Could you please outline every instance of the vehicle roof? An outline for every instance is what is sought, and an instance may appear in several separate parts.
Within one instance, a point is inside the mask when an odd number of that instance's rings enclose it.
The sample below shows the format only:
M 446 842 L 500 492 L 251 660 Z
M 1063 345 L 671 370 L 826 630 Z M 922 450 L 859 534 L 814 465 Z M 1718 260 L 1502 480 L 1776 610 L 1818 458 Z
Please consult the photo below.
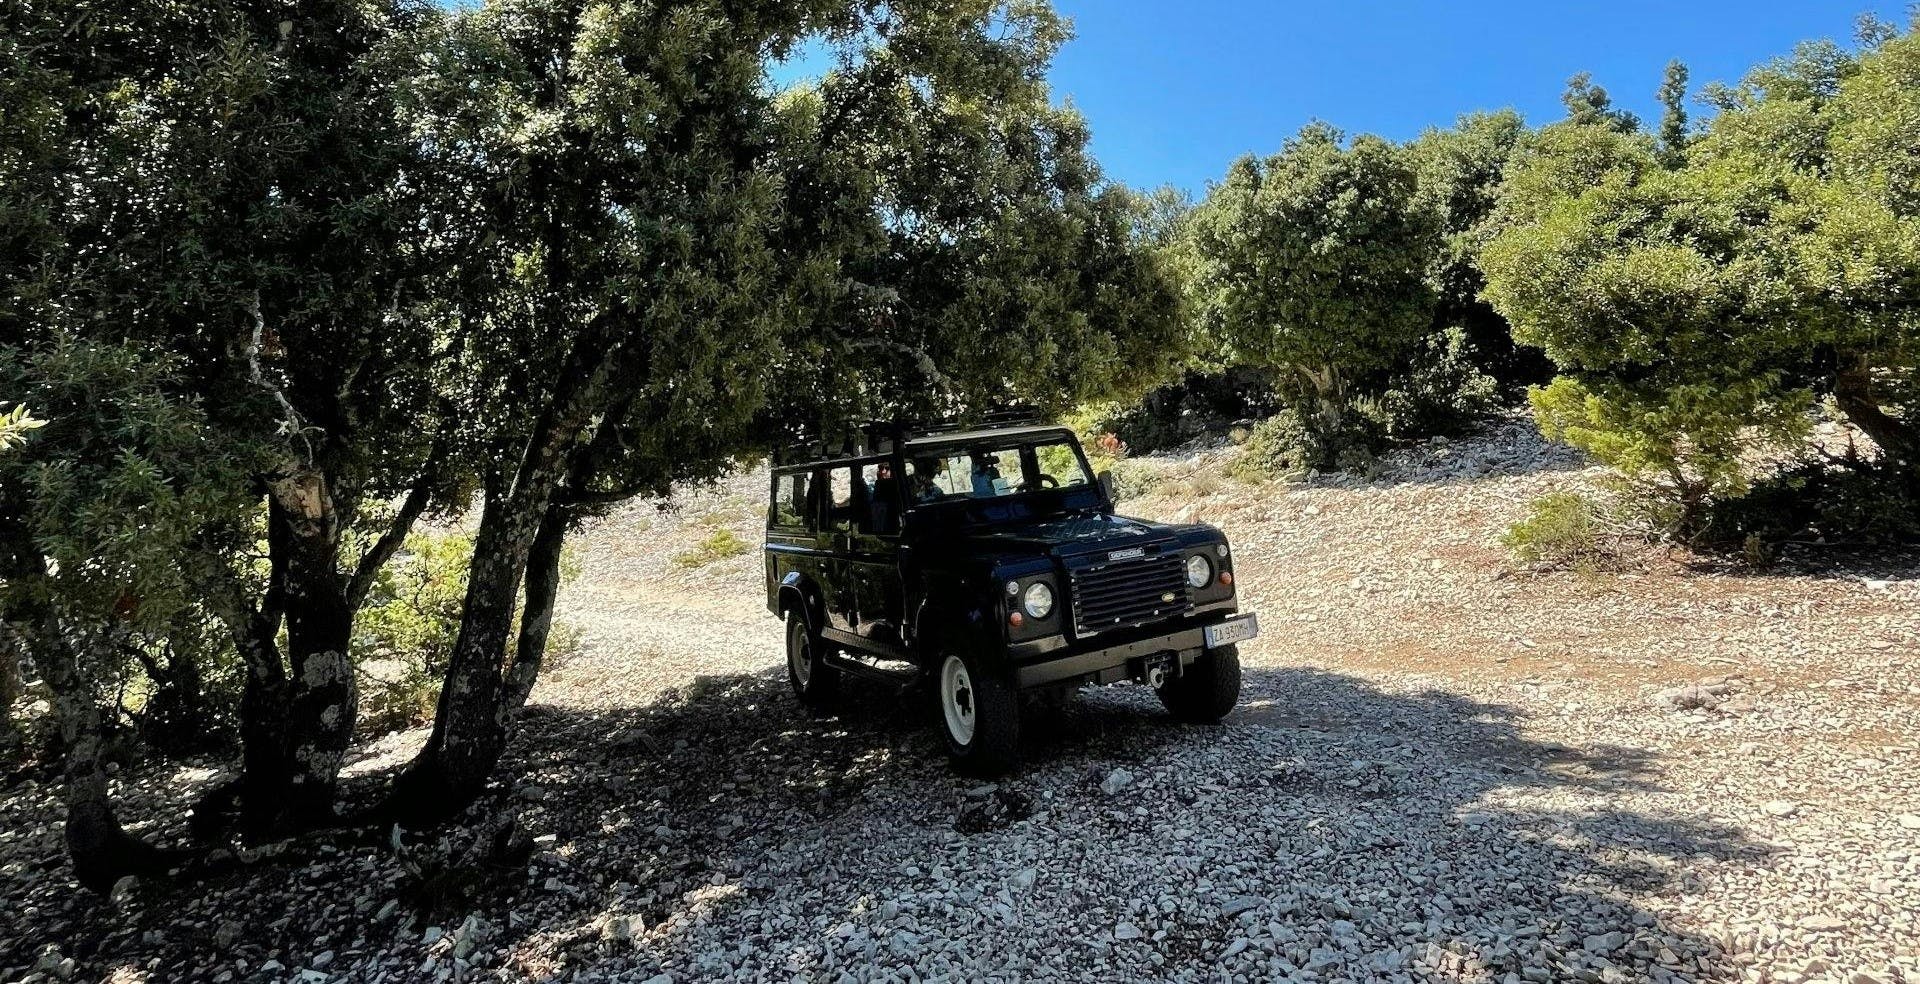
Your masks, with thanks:
M 901 450 L 910 457 L 915 450 L 930 449 L 982 442 L 1014 441 L 1043 436 L 1072 435 L 1071 428 L 1056 424 L 1033 424 L 1025 425 L 947 431 L 908 438 Z M 793 461 L 776 466 L 773 470 L 778 473 L 811 470 L 840 463 L 873 461 L 890 457 L 893 452 L 885 450 L 869 450 L 857 453 L 829 455 L 804 461 Z
M 974 443 L 982 441 L 1017 440 L 1030 437 L 1071 432 L 1063 425 L 1043 424 L 955 431 L 909 438 L 905 443 L 907 449 L 961 443 Z

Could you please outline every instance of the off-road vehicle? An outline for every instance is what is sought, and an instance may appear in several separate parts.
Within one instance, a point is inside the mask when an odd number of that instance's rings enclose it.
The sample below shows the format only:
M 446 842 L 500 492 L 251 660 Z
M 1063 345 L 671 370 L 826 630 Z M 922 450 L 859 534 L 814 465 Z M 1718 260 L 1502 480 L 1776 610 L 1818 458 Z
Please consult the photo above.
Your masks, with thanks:
M 813 446 L 773 468 L 765 550 L 767 607 L 786 622 L 787 669 L 793 690 L 804 705 L 828 706 L 844 673 L 930 683 L 952 758 L 963 771 L 984 775 L 1006 770 L 1018 756 L 1021 694 L 1132 680 L 1150 684 L 1175 717 L 1193 722 L 1217 722 L 1234 708 L 1242 679 L 1236 645 L 1258 634 L 1256 616 L 1238 613 L 1231 548 L 1221 531 L 1210 526 L 1158 524 L 1115 515 L 1110 475 L 1096 476 L 1071 429 L 1033 422 L 972 426 L 869 426 L 831 455 Z

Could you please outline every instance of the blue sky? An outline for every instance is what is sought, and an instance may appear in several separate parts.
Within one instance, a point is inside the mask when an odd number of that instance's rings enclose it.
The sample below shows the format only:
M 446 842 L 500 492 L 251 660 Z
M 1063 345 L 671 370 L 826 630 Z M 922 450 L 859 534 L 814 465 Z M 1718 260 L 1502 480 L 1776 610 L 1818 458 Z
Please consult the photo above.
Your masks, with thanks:
M 1074 20 L 1077 37 L 1057 59 L 1052 78 L 1057 97 L 1072 99 L 1092 124 L 1095 150 L 1110 176 L 1143 188 L 1171 183 L 1198 194 L 1243 152 L 1270 153 L 1305 122 L 1319 117 L 1349 132 L 1372 132 L 1401 141 L 1471 110 L 1512 106 L 1536 124 L 1560 117 L 1559 95 L 1568 76 L 1588 70 L 1619 104 L 1651 120 L 1659 115 L 1654 97 L 1667 61 L 1677 57 L 1689 64 L 1695 85 L 1711 80 L 1735 81 L 1752 65 L 1788 52 L 1797 41 L 1825 37 L 1850 43 L 1855 17 L 1866 10 L 1905 25 L 1904 3 L 1869 0 L 1614 0 L 1602 5 L 1543 0 L 1337 0 L 1304 4 L 1279 0 L 1055 0 L 1056 8 Z

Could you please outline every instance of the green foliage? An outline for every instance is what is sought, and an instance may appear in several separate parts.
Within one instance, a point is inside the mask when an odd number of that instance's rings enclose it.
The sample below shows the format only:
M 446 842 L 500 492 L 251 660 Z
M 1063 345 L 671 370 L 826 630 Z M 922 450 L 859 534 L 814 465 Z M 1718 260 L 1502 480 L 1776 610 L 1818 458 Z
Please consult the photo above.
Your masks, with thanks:
M 362 726 L 375 734 L 408 727 L 430 720 L 461 624 L 473 546 L 473 535 L 463 532 L 414 532 L 389 564 L 381 569 L 355 622 L 354 651 L 361 684 Z M 549 639 L 547 657 L 550 664 L 562 663 L 579 645 L 578 631 L 556 624 Z M 568 555 L 560 565 L 563 583 L 579 576 L 578 562 Z
M 1334 469 L 1365 472 L 1373 466 L 1372 448 L 1378 445 L 1382 437 L 1376 424 L 1364 414 L 1348 415 L 1335 427 L 1309 424 L 1298 411 L 1288 408 L 1255 424 L 1229 469 L 1234 476 L 1252 483 L 1299 474 L 1306 471 Z
M 727 527 L 715 527 L 697 544 L 675 555 L 674 560 L 678 566 L 686 568 L 697 568 L 751 552 L 753 547 Z
M 1803 436 L 1814 400 L 1831 395 L 1848 419 L 1871 435 L 1891 462 L 1920 463 L 1914 360 L 1920 348 L 1920 302 L 1900 286 L 1920 279 L 1920 204 L 1910 150 L 1920 133 L 1920 39 L 1906 34 L 1853 61 L 1824 47 L 1804 48 L 1792 59 L 1757 70 L 1740 89 L 1720 93 L 1723 109 L 1673 167 L 1663 167 L 1651 142 L 1605 125 L 1572 121 L 1548 128 L 1509 177 L 1503 229 L 1481 253 L 1489 300 L 1512 321 L 1517 338 L 1544 347 L 1563 376 L 1533 399 L 1547 434 L 1581 447 L 1669 501 L 1673 532 L 1699 534 L 1708 502 L 1745 493 L 1749 458 L 1789 450 Z
M 1567 122 L 1580 126 L 1598 126 L 1621 132 L 1632 132 L 1639 129 L 1641 123 L 1633 114 L 1613 107 L 1610 94 L 1602 87 L 1594 83 L 1590 73 L 1580 72 L 1569 79 L 1562 95 L 1562 102 L 1568 113 Z
M 1685 106 L 1690 72 L 1682 61 L 1674 60 L 1667 67 L 1658 95 L 1663 111 L 1658 133 L 1662 163 L 1670 167 L 1676 167 L 1684 164 L 1686 147 L 1690 140 L 1689 119 Z
M 1360 414 L 1388 439 L 1403 439 L 1459 432 L 1500 406 L 1500 384 L 1482 369 L 1463 328 L 1454 327 L 1424 339 L 1413 355 L 1409 366 L 1392 376 L 1381 393 L 1358 400 Z
M 30 432 L 44 426 L 46 422 L 32 417 L 25 405 L 18 405 L 11 410 L 0 413 L 0 453 L 24 444 Z
M 0 507 L 25 528 L 50 570 L 45 578 L 11 580 L 0 586 L 0 605 L 12 592 L 41 592 L 82 622 L 103 629 L 109 616 L 127 628 L 165 635 L 177 616 L 197 604 L 208 566 L 221 562 L 203 551 L 212 522 L 241 526 L 250 504 L 243 478 L 253 463 L 245 449 L 217 439 L 201 406 L 179 392 L 179 362 L 131 346 L 62 339 L 41 350 L 0 349 L 0 389 L 20 393 L 49 420 L 37 438 L 0 459 Z
M 1572 492 L 1560 492 L 1547 495 L 1529 503 L 1526 516 L 1502 534 L 1501 542 L 1520 562 L 1554 568 L 1589 568 L 1614 558 L 1617 552 L 1602 507 L 1590 496 Z
M 1083 402 L 1133 395 L 1167 378 L 1185 362 L 1187 331 L 1172 260 L 1160 243 L 1184 218 L 1178 195 L 1142 196 L 1105 180 L 1087 150 L 1087 123 L 1075 110 L 1051 103 L 1044 72 L 1068 28 L 1045 4 L 897 7 L 910 13 L 880 36 L 908 29 L 916 45 L 855 39 L 834 71 L 785 95 L 778 106 L 788 129 L 786 183 L 793 206 L 783 227 L 796 255 L 808 257 L 801 286 L 815 316 L 800 323 L 775 370 L 778 419 L 824 428 L 849 419 L 907 413 L 960 413 L 1015 401 L 1061 412 Z
M 1329 467 L 1357 433 L 1351 414 L 1357 378 L 1390 368 L 1430 328 L 1435 298 L 1426 278 L 1442 232 L 1436 215 L 1417 203 L 1417 178 L 1404 153 L 1378 137 L 1362 136 L 1347 147 L 1333 128 L 1315 123 L 1290 140 L 1282 152 L 1263 161 L 1248 157 L 1236 162 L 1192 220 L 1193 280 L 1190 288 L 1203 332 L 1218 343 L 1221 362 L 1272 369 L 1299 423 L 1317 434 L 1304 450 L 1331 452 L 1311 465 Z
M 357 655 L 363 660 L 399 659 L 410 661 L 435 674 L 444 669 L 457 632 L 467 583 L 466 572 L 473 545 L 472 536 L 461 533 L 436 534 L 417 532 L 409 536 L 399 554 L 380 571 L 355 624 Z
M 1714 504 L 1703 540 L 1716 545 L 1755 544 L 1766 555 L 1786 541 L 1905 543 L 1920 542 L 1920 485 L 1911 474 L 1875 463 L 1846 459 L 1808 463 L 1756 480 L 1744 494 Z

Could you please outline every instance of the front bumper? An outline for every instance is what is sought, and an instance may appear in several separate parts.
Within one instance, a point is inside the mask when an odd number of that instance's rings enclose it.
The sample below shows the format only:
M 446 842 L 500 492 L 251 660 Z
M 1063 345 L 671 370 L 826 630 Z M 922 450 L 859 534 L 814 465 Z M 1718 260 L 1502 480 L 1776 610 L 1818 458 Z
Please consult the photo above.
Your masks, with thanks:
M 1038 659 L 1015 664 L 1014 676 L 1016 687 L 1023 690 L 1063 684 L 1104 684 L 1126 679 L 1143 677 L 1149 661 L 1171 657 L 1181 672 L 1207 649 L 1208 628 L 1230 621 L 1245 620 L 1257 636 L 1257 619 L 1250 613 L 1219 612 L 1212 617 L 1186 621 L 1170 632 L 1163 626 L 1147 627 L 1145 636 L 1117 640 L 1100 648 L 1061 655 L 1049 654 Z

